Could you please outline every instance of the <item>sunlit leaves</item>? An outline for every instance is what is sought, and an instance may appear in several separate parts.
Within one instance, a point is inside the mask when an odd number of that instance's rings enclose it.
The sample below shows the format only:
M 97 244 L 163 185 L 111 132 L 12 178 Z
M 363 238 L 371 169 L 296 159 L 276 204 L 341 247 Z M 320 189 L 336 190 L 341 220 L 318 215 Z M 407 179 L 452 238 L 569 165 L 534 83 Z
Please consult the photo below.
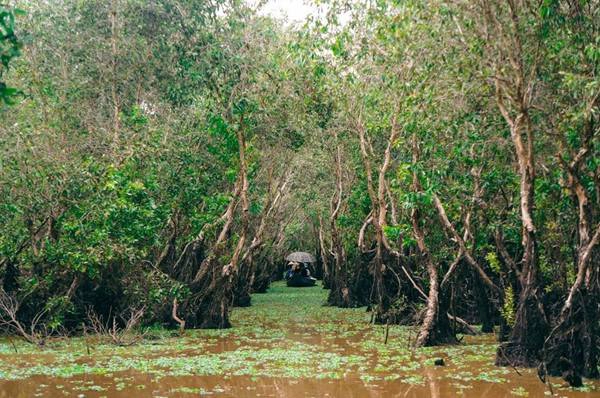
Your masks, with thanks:
M 515 295 L 514 290 L 510 284 L 505 288 L 504 297 L 504 303 L 500 311 L 502 316 L 508 325 L 512 327 L 516 321 L 516 299 Z

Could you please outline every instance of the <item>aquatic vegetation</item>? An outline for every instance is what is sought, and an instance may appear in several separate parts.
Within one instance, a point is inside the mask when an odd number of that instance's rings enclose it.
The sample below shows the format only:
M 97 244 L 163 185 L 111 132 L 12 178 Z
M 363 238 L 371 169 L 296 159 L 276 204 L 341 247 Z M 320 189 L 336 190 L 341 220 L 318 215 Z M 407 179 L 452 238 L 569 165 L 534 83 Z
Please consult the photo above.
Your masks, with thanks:
M 443 383 L 452 391 L 474 391 L 479 383 L 504 384 L 510 381 L 515 371 L 493 366 L 496 344 L 490 336 L 471 336 L 464 345 L 414 348 L 408 343 L 414 340 L 414 331 L 409 327 L 391 325 L 387 344 L 384 343 L 384 327 L 368 323 L 369 316 L 364 308 L 342 309 L 322 306 L 327 292 L 318 287 L 307 289 L 289 289 L 276 282 L 269 293 L 253 296 L 253 307 L 235 309 L 231 317 L 237 326 L 224 330 L 188 330 L 182 338 L 165 330 L 152 330 L 143 343 L 129 347 L 120 347 L 108 344 L 92 344 L 88 355 L 85 339 L 78 337 L 50 341 L 47 348 L 42 351 L 29 344 L 15 342 L 17 353 L 9 341 L 0 341 L 0 393 L 2 380 L 23 383 L 32 378 L 46 376 L 44 391 L 50 388 L 60 393 L 79 392 L 108 395 L 125 392 L 154 390 L 166 380 L 181 380 L 182 384 L 161 392 L 159 396 L 186 395 L 212 395 L 226 390 L 222 385 L 198 385 L 194 380 L 215 377 L 224 382 L 245 377 L 244 388 L 255 389 L 258 383 L 268 380 L 286 380 L 291 383 L 313 380 L 323 383 L 336 380 L 368 386 L 405 386 L 412 388 L 424 388 L 432 382 Z M 527 396 L 528 390 L 514 385 L 510 391 L 510 395 Z M 446 367 L 436 367 L 433 363 L 435 358 L 445 358 Z M 568 392 L 563 386 L 557 386 L 557 390 Z
M 524 387 L 520 386 L 511 390 L 511 394 L 515 395 L 516 396 L 526 397 L 530 395 L 529 394 Z

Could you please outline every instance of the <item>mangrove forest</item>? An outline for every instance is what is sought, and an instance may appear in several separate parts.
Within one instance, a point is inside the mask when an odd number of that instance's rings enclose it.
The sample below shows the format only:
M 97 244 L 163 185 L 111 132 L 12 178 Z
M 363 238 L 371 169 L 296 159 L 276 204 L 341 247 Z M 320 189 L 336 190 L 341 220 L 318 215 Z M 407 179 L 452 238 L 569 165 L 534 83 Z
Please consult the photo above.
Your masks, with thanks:
M 187 397 L 203 395 L 231 397 L 600 397 L 600 0 L 0 0 L 0 398 L 45 397 Z

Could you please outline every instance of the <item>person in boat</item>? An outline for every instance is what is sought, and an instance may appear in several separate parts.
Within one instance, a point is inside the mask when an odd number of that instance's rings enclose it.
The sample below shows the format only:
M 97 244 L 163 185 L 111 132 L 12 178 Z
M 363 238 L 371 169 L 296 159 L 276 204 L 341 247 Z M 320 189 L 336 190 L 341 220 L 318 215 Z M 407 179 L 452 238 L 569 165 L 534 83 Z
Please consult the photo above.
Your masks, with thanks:
M 300 267 L 300 275 L 303 277 L 309 277 L 311 276 L 310 271 L 307 265 L 308 264 L 303 263 L 302 264 Z
M 296 262 L 291 262 L 290 267 L 286 274 L 287 285 L 293 287 L 312 286 L 316 283 L 316 279 L 310 276 L 310 272 L 308 268 L 305 264 Z
M 290 262 L 288 265 L 289 267 L 284 276 L 284 279 L 289 280 L 295 275 L 300 273 L 300 264 L 296 262 Z
M 301 272 L 301 275 L 308 280 L 311 280 L 313 284 L 314 283 L 316 282 L 316 278 L 312 277 L 311 274 L 308 264 L 304 264 L 303 263 L 304 267 Z

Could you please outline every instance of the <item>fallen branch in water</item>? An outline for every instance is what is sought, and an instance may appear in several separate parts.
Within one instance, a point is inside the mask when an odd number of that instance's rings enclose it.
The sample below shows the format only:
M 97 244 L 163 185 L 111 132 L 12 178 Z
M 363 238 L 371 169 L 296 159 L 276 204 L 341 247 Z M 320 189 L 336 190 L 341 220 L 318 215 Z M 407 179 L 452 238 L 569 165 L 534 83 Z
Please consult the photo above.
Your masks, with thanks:
M 467 332 L 463 334 L 475 335 L 479 335 L 480 333 L 470 325 L 466 321 L 459 317 L 448 314 L 447 315 L 450 320 L 455 322 L 460 325 L 460 326 L 464 329 L 462 330 Z
M 45 326 L 41 321 L 47 311 L 44 309 L 40 311 L 32 318 L 28 326 L 23 321 L 19 319 L 18 314 L 21 304 L 18 299 L 10 295 L 0 288 L 0 328 L 11 330 L 28 342 L 36 345 L 40 347 L 44 346 L 49 333 Z M 16 347 L 13 343 L 13 347 L 16 352 Z
M 138 309 L 130 309 L 126 311 L 129 314 L 125 316 L 119 316 L 121 322 L 116 321 L 118 317 L 109 315 L 109 319 L 106 323 L 103 318 L 90 308 L 87 312 L 87 316 L 91 330 L 98 335 L 108 337 L 113 344 L 120 346 L 128 346 L 136 344 L 144 338 L 144 334 L 135 332 L 135 328 L 138 326 L 145 311 L 145 307 Z M 119 326 L 119 322 L 123 324 L 123 326 Z

